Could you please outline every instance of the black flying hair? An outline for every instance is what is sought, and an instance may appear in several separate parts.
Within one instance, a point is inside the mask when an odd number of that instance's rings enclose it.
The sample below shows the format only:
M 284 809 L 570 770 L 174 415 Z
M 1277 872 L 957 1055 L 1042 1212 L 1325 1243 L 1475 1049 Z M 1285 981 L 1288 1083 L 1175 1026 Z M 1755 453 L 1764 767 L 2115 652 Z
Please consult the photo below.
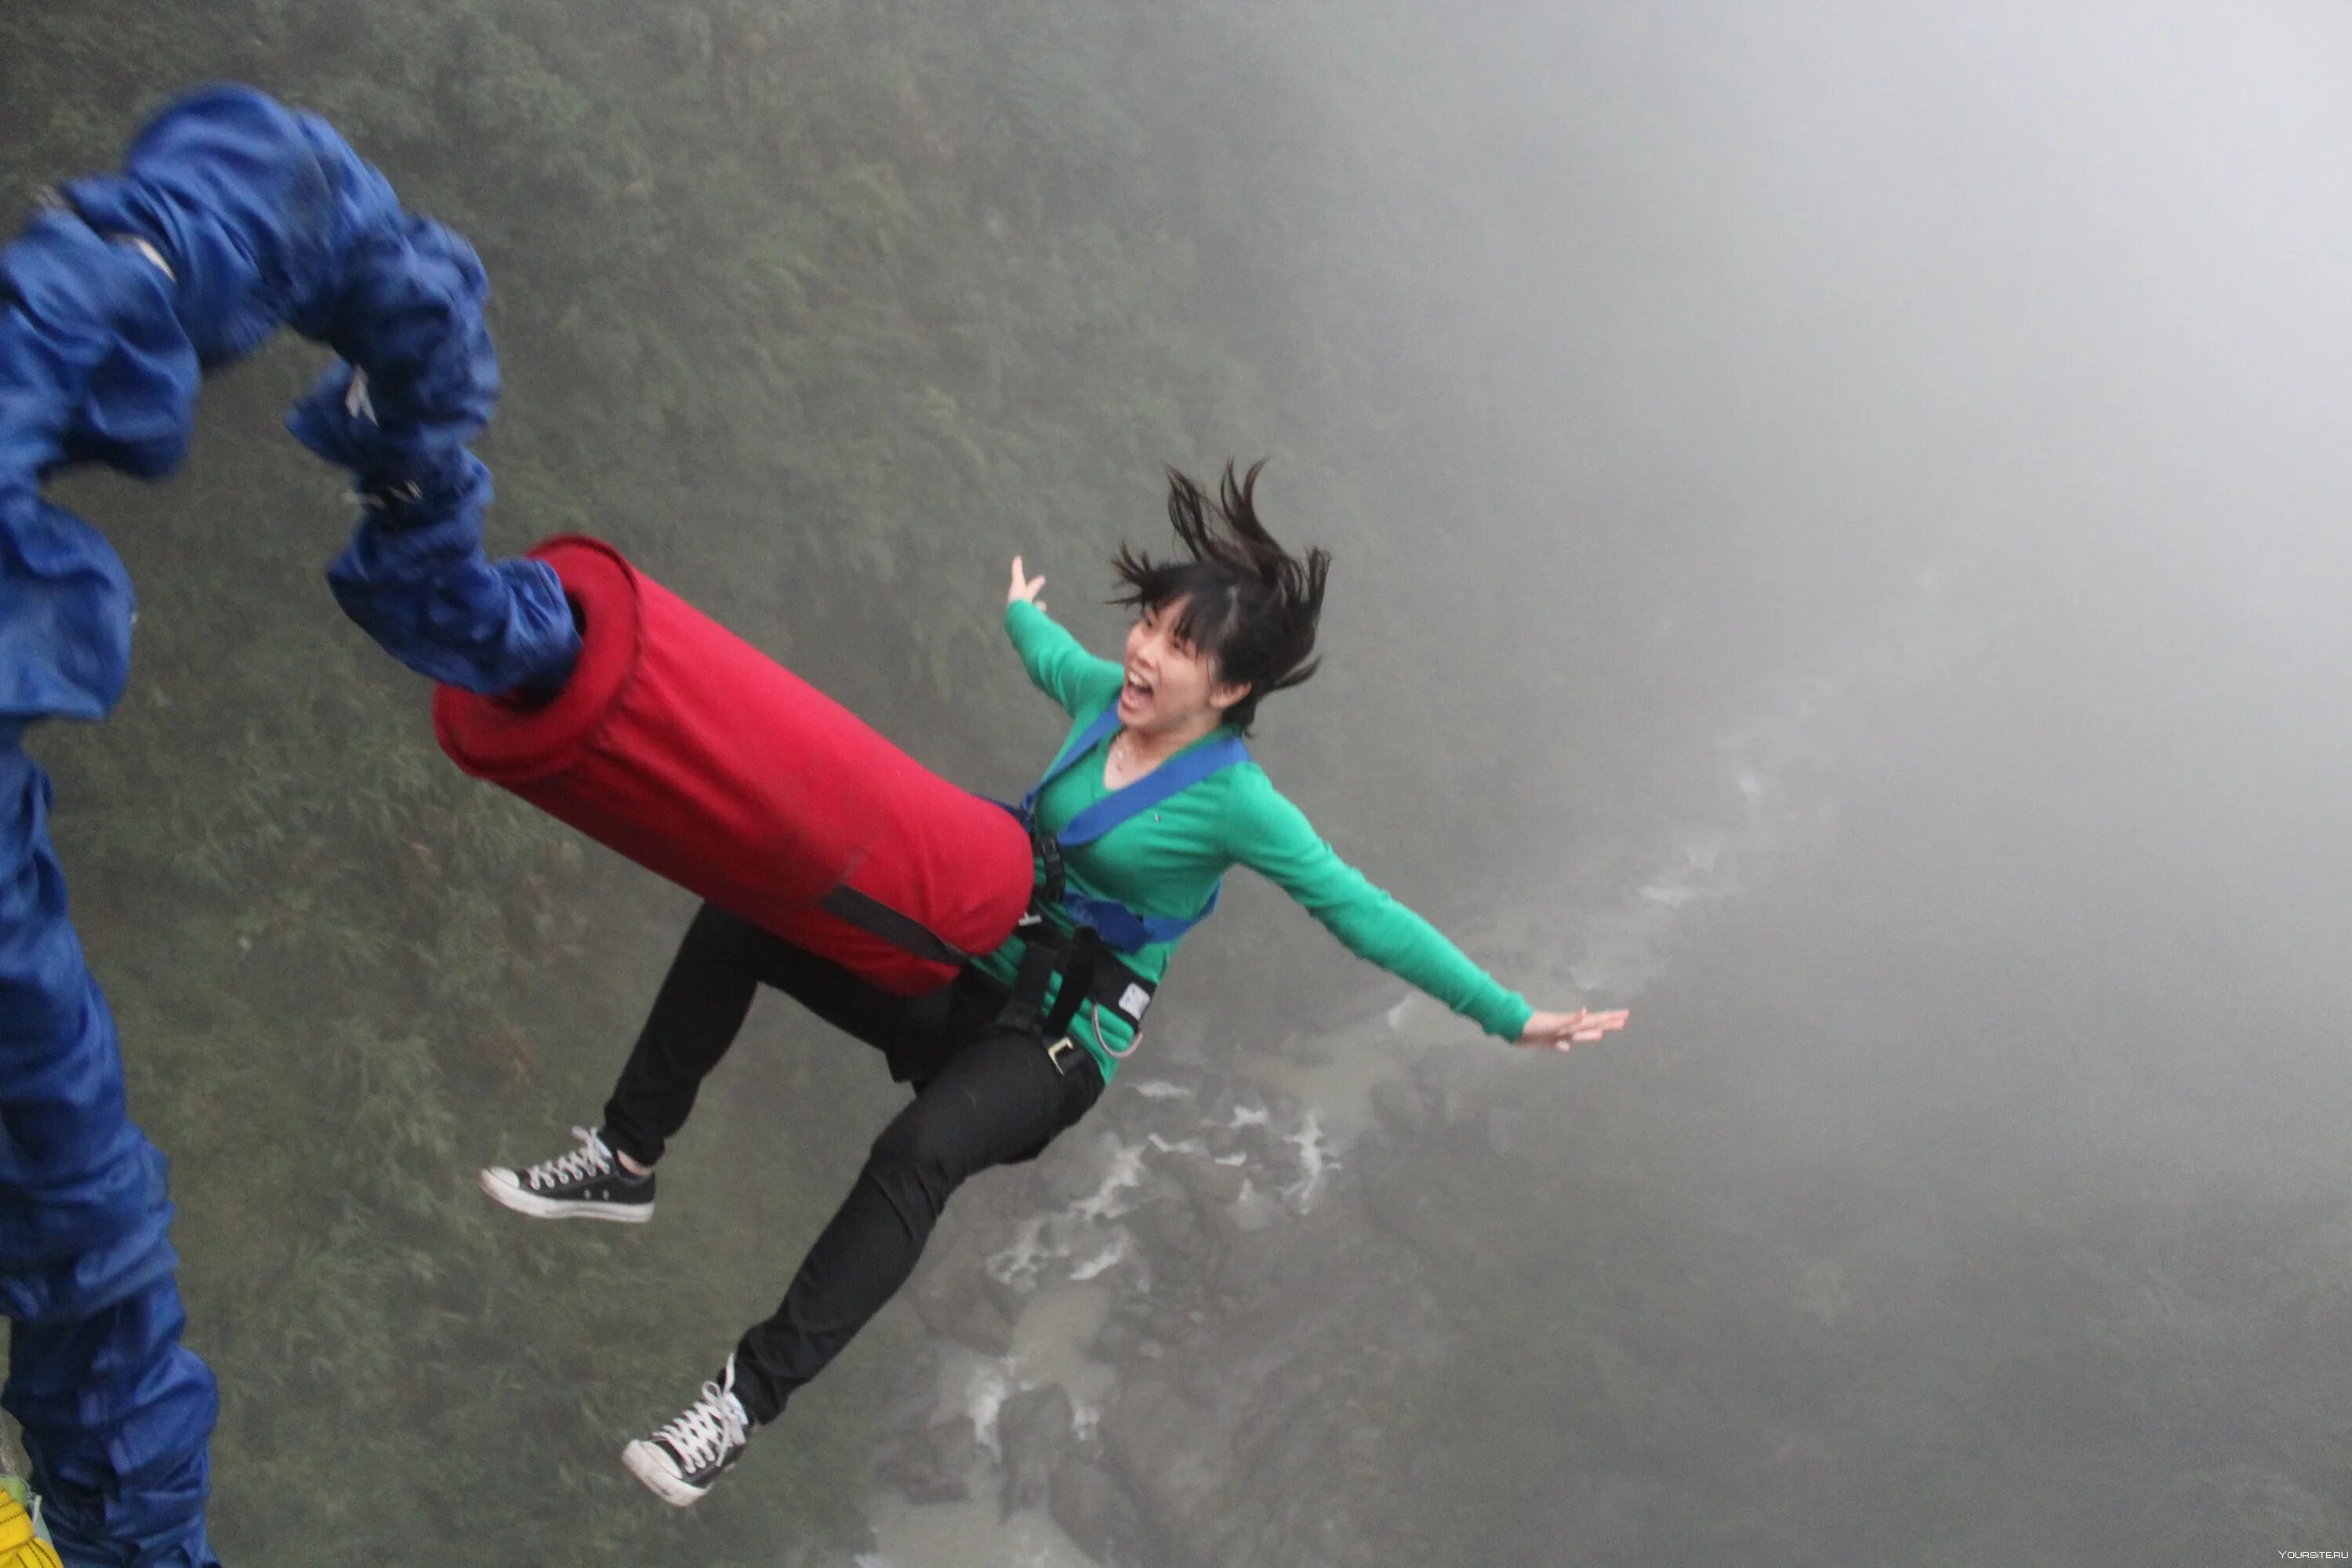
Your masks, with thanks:
M 1122 545 L 1114 568 L 1127 587 L 1109 602 L 1150 612 L 1181 601 L 1173 637 L 1210 660 L 1218 682 L 1247 685 L 1249 693 L 1225 712 L 1224 723 L 1246 735 L 1264 697 L 1307 681 L 1320 666 L 1312 654 L 1331 558 L 1328 552 L 1316 547 L 1300 558 L 1285 551 L 1261 523 L 1255 510 L 1254 489 L 1264 458 L 1238 478 L 1228 461 L 1215 499 L 1179 469 L 1169 468 L 1168 515 L 1190 559 L 1159 562 Z

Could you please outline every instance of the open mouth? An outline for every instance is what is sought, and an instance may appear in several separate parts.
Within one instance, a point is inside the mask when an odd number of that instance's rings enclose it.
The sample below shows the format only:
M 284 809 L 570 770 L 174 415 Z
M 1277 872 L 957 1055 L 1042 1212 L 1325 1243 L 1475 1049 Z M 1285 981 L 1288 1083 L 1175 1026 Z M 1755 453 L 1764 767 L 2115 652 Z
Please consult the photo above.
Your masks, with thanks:
M 1128 676 L 1122 690 L 1122 697 L 1136 703 L 1141 703 L 1149 700 L 1153 689 L 1152 685 L 1130 672 Z

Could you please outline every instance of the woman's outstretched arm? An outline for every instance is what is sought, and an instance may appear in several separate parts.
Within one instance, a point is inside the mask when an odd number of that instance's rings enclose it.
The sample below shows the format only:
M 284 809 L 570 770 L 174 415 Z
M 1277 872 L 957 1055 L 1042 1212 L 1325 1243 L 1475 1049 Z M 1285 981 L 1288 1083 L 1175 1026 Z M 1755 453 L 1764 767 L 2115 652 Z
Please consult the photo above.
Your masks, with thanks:
M 1125 678 L 1119 664 L 1094 657 L 1046 614 L 1040 595 L 1045 578 L 1025 576 L 1021 558 L 1014 557 L 1005 616 L 1005 627 L 1034 686 L 1055 700 L 1072 716 L 1095 712 L 1116 699 Z
M 1253 770 L 1241 780 L 1229 828 L 1235 858 L 1275 882 L 1325 925 L 1349 951 L 1417 986 L 1498 1037 L 1528 1047 L 1564 1050 L 1623 1026 L 1626 1013 L 1540 1012 L 1496 981 L 1428 922 L 1346 862 L 1262 773 Z

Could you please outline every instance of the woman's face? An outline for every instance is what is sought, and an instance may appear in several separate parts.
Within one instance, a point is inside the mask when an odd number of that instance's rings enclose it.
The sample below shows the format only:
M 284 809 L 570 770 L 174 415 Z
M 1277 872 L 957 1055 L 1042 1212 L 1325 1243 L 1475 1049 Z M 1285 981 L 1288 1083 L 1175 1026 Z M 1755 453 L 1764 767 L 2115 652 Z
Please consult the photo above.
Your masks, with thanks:
M 1248 686 L 1220 683 L 1213 661 L 1174 634 L 1186 601 L 1179 599 L 1159 606 L 1145 608 L 1127 637 L 1124 664 L 1127 680 L 1118 700 L 1118 719 L 1127 728 L 1163 733 L 1192 727 L 1205 718 L 1212 725 L 1222 721 L 1223 711 L 1246 695 Z

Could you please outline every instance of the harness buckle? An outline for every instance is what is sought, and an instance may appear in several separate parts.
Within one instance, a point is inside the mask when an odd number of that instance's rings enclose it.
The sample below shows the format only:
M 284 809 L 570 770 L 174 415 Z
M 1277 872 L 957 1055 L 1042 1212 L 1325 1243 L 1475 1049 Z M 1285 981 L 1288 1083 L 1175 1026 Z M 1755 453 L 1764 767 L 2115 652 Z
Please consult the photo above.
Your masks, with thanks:
M 1066 888 L 1066 875 L 1062 847 L 1055 835 L 1045 828 L 1041 821 L 1032 817 L 1026 821 L 1034 853 L 1039 864 L 1037 883 L 1033 891 L 1032 910 L 1041 914 L 1045 909 L 1060 906 Z
M 1071 1036 L 1065 1035 L 1045 1047 L 1048 1059 L 1058 1074 L 1066 1076 L 1070 1069 L 1069 1061 L 1074 1058 L 1083 1058 L 1085 1051 Z

